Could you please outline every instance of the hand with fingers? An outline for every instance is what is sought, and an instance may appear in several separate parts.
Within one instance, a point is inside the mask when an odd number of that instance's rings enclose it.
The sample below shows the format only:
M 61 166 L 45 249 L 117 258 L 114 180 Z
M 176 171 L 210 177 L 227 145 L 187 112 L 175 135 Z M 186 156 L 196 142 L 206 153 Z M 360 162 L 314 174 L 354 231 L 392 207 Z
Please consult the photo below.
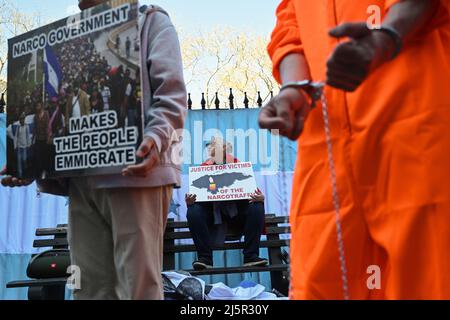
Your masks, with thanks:
M 303 130 L 304 123 L 310 111 L 310 104 L 307 97 L 307 93 L 301 89 L 291 88 L 287 88 L 283 90 L 266 105 L 261 111 L 259 117 L 259 124 L 262 129 L 279 130 L 280 135 L 284 136 L 294 141 L 298 139 Z
M 34 180 L 25 179 L 21 179 L 7 175 L 6 174 L 6 167 L 1 170 L 0 175 L 1 177 L 2 175 L 1 184 L 5 187 L 21 187 L 28 186 L 34 182 Z
M 392 37 L 383 32 L 369 29 L 365 22 L 359 23 L 345 23 L 329 31 L 330 36 L 336 38 L 349 38 L 348 40 L 341 43 L 337 46 L 327 62 L 327 84 L 333 87 L 349 92 L 355 91 L 364 81 L 370 74 L 374 70 L 386 62 L 391 60 L 396 50 L 396 45 Z
M 195 204 L 196 200 L 196 195 L 194 194 L 186 194 L 185 197 L 185 199 L 187 206 L 191 206 L 191 205 Z
M 122 171 L 122 175 L 128 177 L 146 177 L 150 171 L 158 165 L 160 160 L 160 155 L 157 146 L 155 142 L 152 138 L 145 137 L 138 150 L 136 156 L 143 159 L 142 163 L 130 166 L 129 166 Z
M 258 188 L 255 192 L 255 193 L 250 196 L 251 198 L 249 202 L 252 203 L 263 203 L 265 201 L 265 197 L 261 190 Z

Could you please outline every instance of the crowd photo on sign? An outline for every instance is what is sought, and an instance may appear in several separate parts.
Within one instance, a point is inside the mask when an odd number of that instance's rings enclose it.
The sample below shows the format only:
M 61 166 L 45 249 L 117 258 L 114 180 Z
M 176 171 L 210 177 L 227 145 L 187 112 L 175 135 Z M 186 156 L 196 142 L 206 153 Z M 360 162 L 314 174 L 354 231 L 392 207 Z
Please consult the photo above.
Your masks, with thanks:
M 29 78 L 28 70 L 23 70 L 17 77 L 24 77 L 30 88 L 17 97 L 10 97 L 10 102 L 7 133 L 8 139 L 8 155 L 13 156 L 14 160 L 8 162 L 11 173 L 23 178 L 51 176 L 55 171 L 55 153 L 54 138 L 70 135 L 70 119 L 107 111 L 116 111 L 119 128 L 138 126 L 141 121 L 140 75 L 138 63 L 139 45 L 137 38 L 137 28 L 132 26 L 122 42 L 119 28 L 100 31 L 62 43 L 53 47 L 47 46 L 40 56 L 35 60 L 42 60 L 44 74 L 40 77 L 34 76 L 35 80 Z M 52 87 L 51 76 L 60 77 L 58 88 Z M 131 36 L 135 45 L 131 48 Z M 113 33 L 115 44 L 111 39 Z

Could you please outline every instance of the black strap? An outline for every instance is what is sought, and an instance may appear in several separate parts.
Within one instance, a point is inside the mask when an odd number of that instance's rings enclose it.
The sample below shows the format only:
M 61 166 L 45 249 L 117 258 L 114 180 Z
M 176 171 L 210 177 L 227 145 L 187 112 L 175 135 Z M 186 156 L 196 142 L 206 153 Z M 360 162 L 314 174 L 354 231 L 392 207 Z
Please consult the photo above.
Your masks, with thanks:
M 72 111 L 73 113 L 73 109 L 76 104 L 79 100 L 79 97 L 80 93 L 78 93 L 77 97 L 75 101 L 76 102 L 72 102 Z
M 381 26 L 378 28 L 373 29 L 373 31 L 379 31 L 384 33 L 388 35 L 393 41 L 395 45 L 395 51 L 390 58 L 392 60 L 396 58 L 400 53 L 403 47 L 403 41 L 398 31 L 391 27 L 387 26 Z

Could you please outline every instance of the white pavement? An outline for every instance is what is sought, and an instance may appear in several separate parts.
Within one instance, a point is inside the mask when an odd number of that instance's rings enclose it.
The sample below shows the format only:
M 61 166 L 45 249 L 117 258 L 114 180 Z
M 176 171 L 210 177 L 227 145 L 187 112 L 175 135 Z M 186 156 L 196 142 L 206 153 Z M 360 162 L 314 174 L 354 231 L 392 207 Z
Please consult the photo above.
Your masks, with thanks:
M 129 60 L 135 65 L 139 65 L 139 52 L 141 51 L 136 51 L 134 50 L 136 42 L 140 39 L 137 39 L 138 33 L 135 27 L 134 27 L 127 29 L 120 33 L 119 35 L 121 40 L 121 44 L 119 50 L 120 56 L 125 59 Z M 127 37 L 129 37 L 131 41 L 130 55 L 130 59 L 127 59 L 126 54 L 126 49 L 125 45 Z
M 109 36 L 109 34 L 104 33 L 93 42 L 97 50 L 101 55 L 105 57 L 111 67 L 117 67 L 123 65 L 125 69 L 127 68 L 125 64 L 117 55 L 117 53 L 111 51 L 107 45 Z M 121 33 L 120 32 L 121 41 L 120 56 L 124 59 L 126 59 L 125 45 L 126 37 L 136 33 L 130 28 Z M 130 38 L 132 42 L 132 46 L 130 52 L 130 62 L 135 65 L 139 65 L 139 51 L 134 51 L 134 38 Z M 135 75 L 135 71 L 131 69 L 131 73 L 134 78 Z

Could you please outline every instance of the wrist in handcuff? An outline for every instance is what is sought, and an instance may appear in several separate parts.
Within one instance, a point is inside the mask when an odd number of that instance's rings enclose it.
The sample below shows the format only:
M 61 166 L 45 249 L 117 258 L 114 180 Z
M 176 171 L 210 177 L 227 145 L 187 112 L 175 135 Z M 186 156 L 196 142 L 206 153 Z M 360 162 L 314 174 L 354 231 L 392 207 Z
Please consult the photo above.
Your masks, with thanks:
M 310 80 L 303 80 L 301 81 L 295 81 L 287 82 L 283 83 L 282 87 L 280 88 L 280 92 L 284 91 L 288 89 L 292 89 L 300 92 L 304 94 L 306 94 L 307 93 L 305 89 L 310 83 Z
M 302 94 L 311 106 L 311 108 L 314 108 L 315 104 L 320 98 L 322 94 L 324 86 L 324 83 L 314 82 L 310 80 L 304 80 L 302 81 L 290 82 L 284 83 L 280 90 L 280 93 L 288 89 L 292 89 L 296 90 Z

